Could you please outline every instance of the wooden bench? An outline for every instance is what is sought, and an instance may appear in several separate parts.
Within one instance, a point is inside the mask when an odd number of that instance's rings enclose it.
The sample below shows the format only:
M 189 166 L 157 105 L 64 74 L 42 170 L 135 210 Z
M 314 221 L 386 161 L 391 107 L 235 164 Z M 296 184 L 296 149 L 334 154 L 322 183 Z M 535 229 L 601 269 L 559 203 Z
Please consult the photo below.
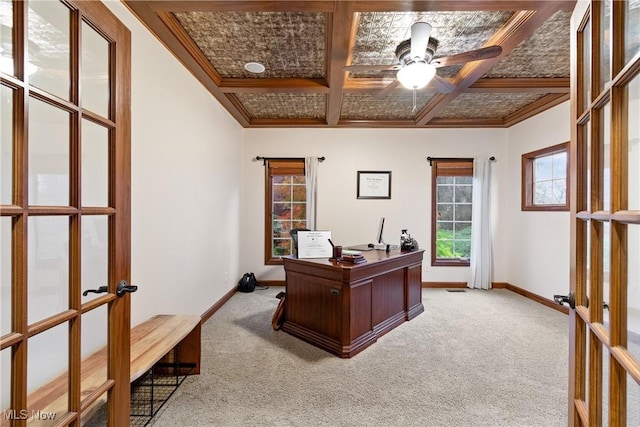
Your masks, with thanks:
M 157 315 L 131 329 L 130 379 L 132 383 L 140 378 L 159 362 L 177 363 L 181 366 L 188 366 L 190 375 L 200 373 L 201 324 L 201 316 L 173 315 Z M 106 401 L 106 394 L 103 389 L 107 378 L 107 350 L 106 346 L 82 360 L 81 387 L 81 401 L 93 394 L 101 394 L 96 400 L 89 404 L 83 404 L 81 409 L 85 418 L 99 409 Z M 68 412 L 68 374 L 65 373 L 31 393 L 28 398 L 29 405 L 28 414 L 32 414 L 32 410 L 39 410 L 41 414 L 56 413 L 56 422 Z M 52 425 L 51 420 L 30 419 L 29 426 L 43 426 Z M 1 426 L 9 425 L 8 420 L 2 419 Z

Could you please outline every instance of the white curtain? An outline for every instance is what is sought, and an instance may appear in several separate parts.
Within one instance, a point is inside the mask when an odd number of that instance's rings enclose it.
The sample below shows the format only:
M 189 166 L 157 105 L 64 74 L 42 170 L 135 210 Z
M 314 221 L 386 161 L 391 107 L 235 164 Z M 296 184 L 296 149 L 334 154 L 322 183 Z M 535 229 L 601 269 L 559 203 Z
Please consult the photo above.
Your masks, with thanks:
M 472 210 L 472 222 L 471 245 L 470 262 L 471 278 L 468 284 L 468 288 L 491 289 L 492 264 L 491 243 L 490 192 L 490 164 L 491 160 L 484 158 L 474 158 L 473 177 Z
M 317 172 L 319 161 L 317 157 L 307 157 L 305 160 L 306 195 L 307 229 L 316 230 L 316 216 L 317 186 Z

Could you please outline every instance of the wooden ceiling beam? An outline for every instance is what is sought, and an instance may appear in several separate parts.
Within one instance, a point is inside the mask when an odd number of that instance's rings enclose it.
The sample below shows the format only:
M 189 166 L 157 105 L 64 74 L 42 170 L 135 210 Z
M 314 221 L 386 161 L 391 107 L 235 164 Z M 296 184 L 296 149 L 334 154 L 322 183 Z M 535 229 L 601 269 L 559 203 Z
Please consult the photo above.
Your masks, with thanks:
M 518 93 L 569 93 L 570 89 L 570 78 L 481 78 L 464 91 L 468 93 L 507 92 Z
M 355 7 L 355 11 L 360 12 L 383 12 L 406 11 L 470 11 L 529 10 L 537 10 L 544 9 L 551 6 L 559 10 L 572 11 L 576 2 L 575 0 L 562 1 L 550 0 L 545 1 L 529 0 L 512 0 L 508 1 L 502 0 L 483 1 L 473 0 L 437 0 L 415 1 L 405 0 L 407 1 L 357 1 Z
M 334 9 L 334 1 L 261 1 L 249 0 L 211 1 L 207 0 L 195 1 L 186 1 L 174 0 L 172 1 L 162 0 L 147 2 L 153 11 L 158 12 L 268 12 L 332 12 Z M 127 0 L 128 3 L 133 0 Z
M 431 128 L 494 128 L 506 127 L 503 119 L 457 119 L 437 118 L 433 118 L 425 127 Z
M 521 43 L 529 37 L 554 14 L 560 9 L 553 3 L 545 8 L 537 11 L 521 11 L 514 14 L 511 19 L 486 42 L 485 46 L 500 45 L 503 49 L 502 54 L 494 58 L 485 60 L 468 63 L 460 70 L 454 83 L 456 87 L 454 91 L 448 94 L 436 97 L 423 108 L 416 118 L 416 125 L 425 125 L 447 107 L 449 103 L 473 84 Z
M 326 80 L 322 79 L 283 78 L 281 79 L 273 78 L 223 78 L 220 83 L 220 90 L 224 93 L 329 93 L 329 88 Z
M 572 11 L 576 0 L 549 0 L 545 1 L 535 0 L 492 0 L 488 1 L 468 0 L 386 1 L 369 1 L 354 1 L 354 12 L 382 12 L 405 11 L 464 11 L 477 10 L 481 11 L 504 10 L 538 10 L 553 4 L 561 10 Z M 199 0 L 153 0 L 146 2 L 154 12 L 185 12 L 189 11 L 206 12 L 227 12 L 231 11 L 248 12 L 333 12 L 335 5 L 342 0 L 334 1 L 319 0 L 279 1 L 234 0 L 221 1 Z
M 415 124 L 413 120 L 406 119 L 384 120 L 377 120 L 355 119 L 342 119 L 338 124 L 339 127 L 359 128 L 415 128 Z
M 292 119 L 287 118 L 283 119 L 270 119 L 254 118 L 248 127 L 255 128 L 272 128 L 279 127 L 283 128 L 310 127 L 326 127 L 326 122 L 321 119 L 308 118 Z
M 326 109 L 326 121 L 329 126 L 336 126 L 340 118 L 342 103 L 343 88 L 347 77 L 347 73 L 344 68 L 350 55 L 357 27 L 357 17 L 354 16 L 354 2 L 348 1 L 339 1 L 334 4 L 335 8 L 330 20 L 328 20 L 327 37 L 325 46 L 329 47 L 326 58 L 327 70 L 327 78 L 330 90 L 327 96 Z

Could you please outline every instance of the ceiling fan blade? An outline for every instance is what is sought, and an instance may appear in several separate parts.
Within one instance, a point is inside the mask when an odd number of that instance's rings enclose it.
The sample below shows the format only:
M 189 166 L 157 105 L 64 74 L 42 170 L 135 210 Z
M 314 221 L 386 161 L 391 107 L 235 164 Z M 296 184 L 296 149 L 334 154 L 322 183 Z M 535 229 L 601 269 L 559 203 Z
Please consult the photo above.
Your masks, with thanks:
M 400 83 L 398 79 L 394 79 L 393 81 L 380 91 L 374 95 L 377 98 L 383 98 L 387 96 L 388 95 L 400 85 Z
M 430 83 L 430 86 L 437 90 L 440 93 L 449 93 L 455 91 L 455 86 L 445 79 L 441 77 L 436 74 Z
M 431 25 L 425 22 L 415 22 L 411 27 L 411 58 L 418 57 L 424 59 L 430 36 L 432 28 Z
M 473 61 L 488 59 L 499 56 L 502 52 L 502 47 L 500 46 L 494 45 L 466 52 L 444 57 L 436 58 L 430 63 L 436 67 L 441 67 L 453 65 L 458 65 Z
M 391 71 L 400 69 L 402 67 L 398 64 L 393 64 L 389 65 L 351 65 L 343 67 L 344 71 L 356 72 L 373 71 Z

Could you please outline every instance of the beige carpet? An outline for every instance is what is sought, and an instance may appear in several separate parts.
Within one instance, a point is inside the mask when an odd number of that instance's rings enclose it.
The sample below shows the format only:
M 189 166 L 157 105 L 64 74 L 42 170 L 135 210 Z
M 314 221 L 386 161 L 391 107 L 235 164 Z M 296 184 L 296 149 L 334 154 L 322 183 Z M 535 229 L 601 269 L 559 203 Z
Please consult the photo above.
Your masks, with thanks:
M 567 426 L 568 316 L 506 290 L 451 292 L 444 290 L 423 290 L 424 313 L 392 331 L 352 359 L 341 359 L 282 332 L 272 331 L 270 320 L 278 301 L 274 296 L 282 287 L 246 294 L 237 294 L 204 325 L 202 332 L 202 374 L 188 378 L 150 424 L 155 426 L 485 426 Z

